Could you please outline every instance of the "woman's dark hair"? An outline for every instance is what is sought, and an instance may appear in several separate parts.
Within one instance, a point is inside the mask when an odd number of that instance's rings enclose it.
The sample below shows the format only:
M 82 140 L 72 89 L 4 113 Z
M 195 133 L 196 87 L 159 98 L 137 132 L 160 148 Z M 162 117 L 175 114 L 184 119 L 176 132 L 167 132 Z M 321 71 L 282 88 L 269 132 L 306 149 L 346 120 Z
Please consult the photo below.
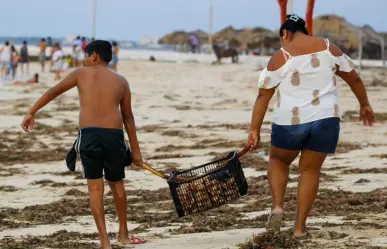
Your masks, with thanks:
M 281 25 L 279 33 L 280 37 L 284 36 L 283 35 L 283 30 L 286 30 L 291 33 L 301 32 L 307 35 L 308 35 L 308 30 L 307 32 L 306 24 L 305 20 L 298 16 L 294 14 L 290 15 L 287 15 L 287 20 Z

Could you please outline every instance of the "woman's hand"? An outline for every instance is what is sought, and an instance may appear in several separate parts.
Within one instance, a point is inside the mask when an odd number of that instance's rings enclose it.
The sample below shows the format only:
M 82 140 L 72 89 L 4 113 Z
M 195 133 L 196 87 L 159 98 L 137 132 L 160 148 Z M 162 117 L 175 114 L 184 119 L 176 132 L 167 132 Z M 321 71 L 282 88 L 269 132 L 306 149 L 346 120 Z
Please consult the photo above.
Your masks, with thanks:
M 253 150 L 254 150 L 258 148 L 260 141 L 260 135 L 258 131 L 254 130 L 250 130 L 248 137 L 248 145 L 252 151 Z
M 373 110 L 371 106 L 369 105 L 365 105 L 367 106 L 361 106 L 360 111 L 360 118 L 359 116 L 360 121 L 362 121 L 365 126 L 373 126 L 373 125 L 375 121 L 375 115 Z

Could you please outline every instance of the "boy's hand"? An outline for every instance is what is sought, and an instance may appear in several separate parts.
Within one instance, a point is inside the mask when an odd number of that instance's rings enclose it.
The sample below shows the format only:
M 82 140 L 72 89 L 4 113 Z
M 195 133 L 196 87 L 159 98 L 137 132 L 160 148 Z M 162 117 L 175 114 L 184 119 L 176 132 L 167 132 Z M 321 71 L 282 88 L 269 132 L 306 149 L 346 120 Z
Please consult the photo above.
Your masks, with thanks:
M 133 164 L 134 164 L 139 167 L 142 167 L 143 165 L 142 160 L 142 156 L 140 152 L 138 153 L 133 153 Z
M 21 125 L 24 130 L 24 131 L 28 132 L 33 129 L 35 121 L 35 119 L 34 114 L 28 113 L 27 113 L 23 120 Z

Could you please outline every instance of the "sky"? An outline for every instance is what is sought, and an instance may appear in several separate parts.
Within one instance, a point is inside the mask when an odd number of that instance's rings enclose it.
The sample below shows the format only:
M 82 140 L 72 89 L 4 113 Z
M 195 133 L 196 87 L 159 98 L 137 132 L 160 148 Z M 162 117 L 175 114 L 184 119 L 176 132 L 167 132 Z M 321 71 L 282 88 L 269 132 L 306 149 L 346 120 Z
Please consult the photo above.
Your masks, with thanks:
M 122 40 L 138 40 L 144 36 L 160 36 L 175 30 L 191 30 L 201 29 L 205 31 L 209 31 L 209 0 L 97 0 L 97 38 L 112 38 Z M 70 35 L 92 36 L 92 0 L 0 0 L 0 36 L 43 36 L 64 37 Z M 279 7 L 276 0 L 214 0 L 214 30 L 216 31 L 230 25 L 238 28 L 260 26 L 272 29 L 278 29 L 280 20 L 279 13 Z M 333 14 L 344 16 L 350 22 L 356 25 L 369 24 L 378 31 L 387 31 L 387 22 L 383 19 L 387 6 L 387 0 L 316 0 L 314 15 Z M 306 0 L 294 0 L 294 12 L 304 17 L 306 9 Z

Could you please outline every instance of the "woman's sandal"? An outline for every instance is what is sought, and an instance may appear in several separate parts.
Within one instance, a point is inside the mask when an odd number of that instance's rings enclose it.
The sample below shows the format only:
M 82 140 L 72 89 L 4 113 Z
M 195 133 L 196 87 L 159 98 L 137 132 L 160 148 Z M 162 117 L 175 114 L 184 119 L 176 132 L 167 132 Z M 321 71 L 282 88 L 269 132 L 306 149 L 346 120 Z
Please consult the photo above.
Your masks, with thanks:
M 311 233 L 310 235 L 309 231 L 306 231 L 306 232 L 299 236 L 294 236 L 294 238 L 296 238 L 298 240 L 303 240 L 310 239 L 311 237 Z
M 268 220 L 266 224 L 266 230 L 271 231 L 280 232 L 280 230 L 282 222 L 283 216 L 283 212 L 271 212 L 268 218 Z

